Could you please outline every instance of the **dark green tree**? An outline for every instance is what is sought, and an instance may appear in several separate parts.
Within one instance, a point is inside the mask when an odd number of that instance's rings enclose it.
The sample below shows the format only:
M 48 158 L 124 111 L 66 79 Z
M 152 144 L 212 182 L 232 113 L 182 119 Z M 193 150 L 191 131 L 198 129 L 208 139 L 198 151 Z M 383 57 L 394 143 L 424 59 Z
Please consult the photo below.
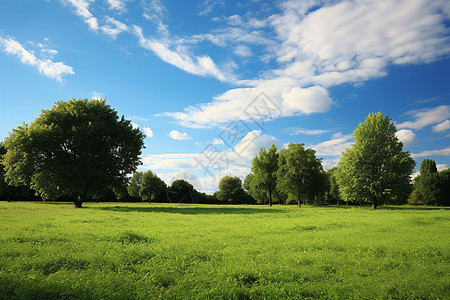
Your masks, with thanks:
M 128 194 L 132 197 L 137 198 L 141 197 L 140 196 L 141 185 L 142 185 L 143 172 L 134 172 L 127 187 Z
M 437 173 L 438 172 L 437 169 L 436 163 L 434 160 L 430 159 L 424 159 L 421 164 L 420 169 L 420 175 L 424 175 L 425 176 Z
M 247 196 L 242 186 L 242 182 L 240 178 L 236 177 L 229 176 L 225 176 L 220 180 L 219 185 L 219 191 L 215 193 L 215 195 L 219 201 L 228 203 L 233 204 L 241 203 L 245 203 L 247 199 Z
M 415 166 L 415 162 L 411 157 L 409 152 L 402 151 L 403 144 L 398 139 L 395 135 L 396 129 L 389 117 L 385 117 L 380 113 L 370 113 L 363 123 L 360 123 L 358 127 L 354 132 L 354 136 L 355 142 L 352 147 L 345 151 L 339 161 L 338 166 L 338 182 L 341 196 L 344 201 L 361 202 L 367 202 L 372 203 L 373 209 L 376 209 L 379 203 L 393 197 L 408 197 L 403 192 L 405 188 L 409 189 L 410 183 L 410 177 Z
M 441 197 L 443 184 L 442 179 L 437 169 L 435 161 L 431 159 L 424 159 L 421 164 L 420 169 L 420 174 L 415 179 L 415 188 L 420 195 L 422 199 L 424 204 L 429 205 L 439 205 L 441 201 Z
M 182 203 L 189 203 L 187 202 L 193 203 L 197 202 L 198 198 L 197 192 L 194 188 L 192 184 L 191 184 L 187 181 L 182 179 L 178 179 L 174 181 L 173 181 L 168 191 L 170 199 L 171 202 Z
M 297 143 L 299 144 L 290 143 L 287 149 L 282 149 L 279 153 L 279 157 L 278 162 L 279 166 L 278 171 L 278 189 L 287 193 L 290 199 L 295 199 L 300 208 L 303 199 L 313 202 L 315 196 L 319 194 L 324 185 L 323 180 L 321 159 L 316 158 L 314 149 L 304 149 L 304 143 Z
M 39 193 L 43 199 L 55 199 L 59 197 L 68 197 L 72 198 L 76 207 L 81 207 L 83 202 L 117 185 L 125 184 L 127 179 L 126 175 L 132 173 L 140 163 L 140 156 L 143 146 L 144 134 L 137 129 L 133 129 L 131 122 L 123 117 L 119 118 L 116 111 L 106 104 L 104 100 L 74 99 L 66 102 L 58 101 L 50 110 L 43 110 L 39 117 L 29 125 L 25 124 L 14 129 L 4 142 L 7 152 L 4 156 L 3 163 L 5 167 L 7 182 L 12 185 L 27 185 Z
M 252 163 L 252 167 L 253 177 L 251 183 L 251 190 L 260 190 L 267 194 L 269 201 L 269 206 L 272 206 L 272 197 L 277 185 L 278 155 L 276 146 L 272 145 L 266 152 L 266 148 L 261 148 L 258 155 L 253 158 Z
M 440 180 L 440 189 L 441 193 L 440 195 L 439 204 L 443 206 L 450 206 L 450 168 L 444 170 L 439 172 Z
M 157 175 L 150 171 L 146 171 L 142 177 L 142 182 L 140 191 L 139 196 L 145 201 L 162 201 L 166 200 L 166 195 L 167 187 L 164 181 L 160 179 Z

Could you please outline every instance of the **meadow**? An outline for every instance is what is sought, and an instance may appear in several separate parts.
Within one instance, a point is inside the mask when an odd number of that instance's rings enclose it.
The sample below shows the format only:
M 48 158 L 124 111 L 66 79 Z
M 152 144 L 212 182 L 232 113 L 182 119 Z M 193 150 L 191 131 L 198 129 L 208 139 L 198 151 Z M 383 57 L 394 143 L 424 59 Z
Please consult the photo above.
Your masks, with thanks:
M 70 203 L 47 203 L 0 202 L 0 299 L 157 299 L 372 299 L 450 299 L 450 210 L 413 207 L 381 207 L 376 212 L 367 207 L 352 207 L 274 206 L 161 204 L 85 203 L 86 209 L 74 209 Z

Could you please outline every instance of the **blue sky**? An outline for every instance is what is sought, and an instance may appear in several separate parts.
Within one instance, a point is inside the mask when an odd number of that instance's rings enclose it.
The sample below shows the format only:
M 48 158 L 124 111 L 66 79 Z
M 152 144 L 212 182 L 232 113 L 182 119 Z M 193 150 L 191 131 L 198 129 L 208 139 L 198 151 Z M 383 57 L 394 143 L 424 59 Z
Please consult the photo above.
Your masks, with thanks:
M 219 179 L 226 174 L 243 177 L 250 172 L 251 159 L 260 148 L 276 144 L 279 149 L 291 142 L 301 142 L 317 151 L 317 156 L 322 157 L 325 169 L 335 166 L 342 151 L 351 146 L 353 129 L 370 113 L 380 111 L 391 118 L 397 126 L 399 138 L 417 162 L 417 171 L 423 158 L 435 159 L 440 170 L 450 167 L 450 2 L 442 0 L 388 0 L 318 1 L 314 0 L 246 1 L 202 0 L 193 1 L 129 0 L 1 0 L 0 5 L 0 140 L 4 139 L 14 127 L 34 121 L 42 109 L 49 109 L 55 101 L 76 98 L 106 98 L 108 103 L 147 134 L 140 170 L 153 170 L 168 183 L 177 178 L 187 178 L 199 189 L 209 193 L 215 191 Z

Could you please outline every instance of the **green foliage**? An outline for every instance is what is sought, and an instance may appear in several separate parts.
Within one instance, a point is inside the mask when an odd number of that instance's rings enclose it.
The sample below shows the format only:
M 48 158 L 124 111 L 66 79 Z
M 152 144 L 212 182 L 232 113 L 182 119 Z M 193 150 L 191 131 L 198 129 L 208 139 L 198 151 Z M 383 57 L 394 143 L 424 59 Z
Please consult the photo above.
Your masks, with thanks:
M 314 149 L 305 149 L 303 143 L 296 144 L 290 143 L 287 149 L 282 149 L 279 153 L 279 158 L 278 162 L 279 166 L 278 171 L 278 189 L 286 192 L 290 199 L 295 199 L 298 203 L 299 207 L 303 199 L 313 203 L 316 195 L 317 195 L 323 190 L 325 183 L 325 179 L 322 173 L 322 168 L 321 159 L 316 158 Z
M 145 171 L 147 172 L 143 173 L 141 187 L 139 195 L 144 201 L 149 201 L 149 202 L 153 201 L 166 200 L 166 195 L 167 187 L 164 181 L 162 180 L 155 174 L 150 171 Z
M 197 205 L 187 204 L 124 204 L 86 203 L 84 211 L 72 210 L 68 204 L 38 203 L 0 203 L 0 217 L 2 229 L 0 233 L 0 299 L 450 299 L 448 232 L 450 228 L 450 210 L 421 207 L 386 207 L 375 212 L 363 207 L 350 208 L 342 206 L 324 208 L 306 206 L 301 211 L 292 206 Z
M 337 181 L 337 167 L 333 167 L 325 172 L 326 177 L 327 181 L 325 196 L 325 200 L 330 204 L 338 204 L 340 199 L 339 192 L 339 187 Z
M 261 148 L 258 155 L 253 158 L 252 163 L 252 167 L 253 177 L 250 186 L 251 190 L 255 190 L 262 191 L 268 196 L 269 200 L 269 205 L 272 206 L 272 195 L 275 190 L 277 185 L 278 155 L 276 146 L 272 145 L 267 152 L 265 148 Z
M 405 201 L 408 194 L 404 192 L 410 190 L 410 176 L 415 166 L 415 162 L 411 157 L 409 152 L 402 151 L 403 144 L 395 137 L 396 129 L 389 117 L 385 117 L 380 113 L 375 114 L 371 113 L 358 127 L 354 132 L 354 136 L 355 142 L 352 147 L 345 151 L 339 161 L 338 166 L 338 181 L 340 193 L 344 201 L 350 201 L 356 203 L 362 203 L 367 202 L 372 203 L 374 209 L 382 201 L 386 202 L 393 198 L 398 202 Z
M 220 181 L 218 187 L 219 187 L 219 191 L 215 193 L 217 199 L 222 202 L 233 204 L 246 203 L 248 199 L 246 194 L 242 186 L 242 182 L 240 178 L 236 177 L 228 176 L 224 176 Z
M 415 179 L 415 188 L 418 193 L 420 193 L 422 201 L 417 204 L 434 205 L 443 205 L 445 206 L 450 205 L 450 169 L 447 169 L 440 172 L 437 171 L 436 164 L 434 160 L 428 159 L 424 159 L 421 164 L 420 170 L 420 174 Z
M 131 197 L 138 198 L 140 197 L 140 192 L 142 184 L 143 172 L 134 172 L 132 176 L 128 185 L 127 188 L 128 193 Z
M 26 185 L 37 191 L 45 199 L 56 199 L 60 197 L 71 197 L 78 208 L 87 198 L 92 198 L 117 185 L 123 185 L 126 181 L 126 175 L 134 171 L 140 162 L 139 157 L 143 144 L 144 134 L 137 129 L 133 129 L 130 121 L 118 117 L 117 112 L 102 100 L 74 99 L 66 102 L 59 101 L 49 110 L 43 110 L 39 117 L 29 125 L 25 124 L 14 129 L 4 142 L 7 152 L 4 156 L 3 163 L 5 167 L 7 182 L 12 185 Z
M 420 192 L 417 189 L 413 191 L 408 198 L 407 202 L 412 205 L 421 205 L 425 204 L 424 198 Z
M 421 164 L 420 169 L 420 175 L 422 175 L 427 176 L 438 172 L 437 171 L 436 163 L 434 160 L 430 159 L 424 159 Z
M 180 203 L 195 203 L 199 201 L 199 199 L 198 192 L 194 189 L 193 185 L 188 182 L 187 181 L 182 179 L 178 179 L 178 180 L 173 181 L 168 191 L 171 202 Z

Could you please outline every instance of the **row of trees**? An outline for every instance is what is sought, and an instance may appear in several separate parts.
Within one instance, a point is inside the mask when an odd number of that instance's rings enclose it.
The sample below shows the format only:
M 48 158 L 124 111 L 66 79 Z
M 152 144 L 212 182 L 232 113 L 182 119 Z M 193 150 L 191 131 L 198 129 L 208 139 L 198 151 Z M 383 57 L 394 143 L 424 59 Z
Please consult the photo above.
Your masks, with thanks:
M 305 149 L 303 144 L 289 144 L 288 148 L 281 150 L 278 154 L 274 144 L 267 152 L 263 147 L 252 162 L 252 173 L 248 175 L 245 181 L 246 187 L 251 195 L 260 202 L 264 203 L 266 198 L 271 206 L 273 195 L 280 203 L 295 199 L 300 207 L 302 201 L 318 204 L 323 203 L 323 200 L 336 203 L 340 199 L 348 203 L 371 203 L 374 209 L 381 203 L 404 203 L 411 191 L 410 176 L 415 168 L 415 161 L 411 158 L 410 153 L 402 150 L 403 145 L 395 135 L 396 129 L 389 117 L 378 114 L 370 114 L 364 122 L 360 124 L 354 132 L 355 144 L 343 153 L 336 168 L 323 172 L 321 159 L 316 158 L 314 149 Z
M 313 149 L 305 149 L 304 143 L 292 144 L 280 151 L 273 145 L 267 150 L 262 148 L 252 161 L 252 173 L 245 178 L 244 183 L 237 177 L 226 176 L 219 182 L 219 190 L 213 195 L 206 195 L 195 190 L 191 184 L 183 180 L 174 181 L 169 187 L 153 172 L 135 172 L 140 163 L 140 156 L 143 146 L 144 134 L 123 117 L 119 118 L 116 111 L 102 100 L 74 99 L 66 102 L 59 101 L 49 110 L 43 110 L 39 117 L 29 125 L 25 124 L 14 129 L 0 146 L 0 195 L 7 195 L 8 199 L 19 195 L 30 200 L 35 194 L 45 200 L 72 200 L 77 208 L 88 199 L 100 199 L 114 194 L 121 199 L 129 197 L 146 201 L 192 202 L 203 203 L 286 203 L 294 201 L 300 206 L 303 201 L 317 204 L 345 202 L 350 203 L 372 203 L 374 209 L 380 203 L 404 203 L 413 188 L 409 178 L 416 164 L 409 153 L 402 150 L 403 144 L 395 137 L 396 129 L 390 118 L 379 113 L 369 115 L 354 132 L 355 144 L 343 153 L 337 167 L 324 172 L 322 166 L 321 159 L 317 158 Z M 435 161 L 424 160 L 421 167 L 421 175 L 416 179 L 415 190 L 410 197 L 410 203 L 421 204 L 448 205 L 450 171 L 437 172 Z M 134 172 L 130 182 L 127 175 Z

